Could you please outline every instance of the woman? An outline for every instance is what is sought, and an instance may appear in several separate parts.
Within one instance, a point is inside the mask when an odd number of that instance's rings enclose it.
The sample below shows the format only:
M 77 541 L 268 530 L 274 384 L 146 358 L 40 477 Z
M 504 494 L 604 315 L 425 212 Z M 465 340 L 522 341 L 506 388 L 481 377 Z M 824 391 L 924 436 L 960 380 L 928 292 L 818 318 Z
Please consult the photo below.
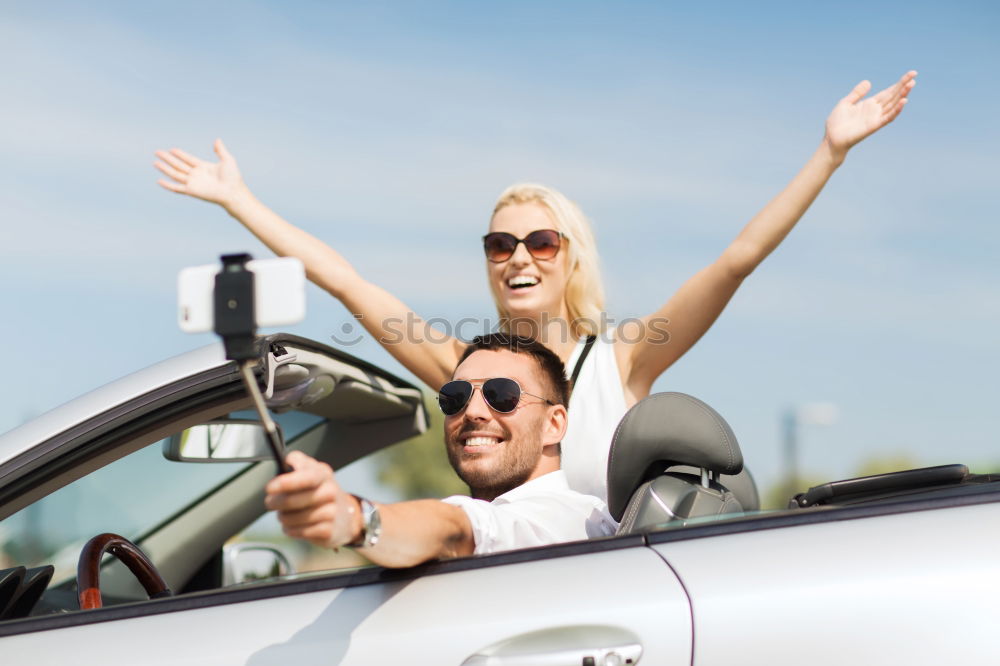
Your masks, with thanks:
M 878 94 L 863 100 L 872 85 L 861 81 L 831 112 L 821 146 L 788 186 L 753 218 L 717 260 L 693 276 L 656 312 L 611 331 L 601 331 L 600 322 L 604 307 L 595 243 L 588 221 L 571 201 L 549 188 L 532 185 L 513 186 L 503 193 L 496 204 L 484 242 L 489 283 L 504 327 L 517 334 L 537 337 L 555 352 L 577 376 L 569 410 L 570 426 L 563 444 L 563 465 L 573 489 L 606 498 L 606 461 L 614 429 L 626 409 L 648 394 L 655 379 L 681 356 L 708 330 L 742 282 L 784 239 L 855 144 L 893 120 L 900 113 L 915 82 L 915 70 Z M 164 188 L 221 205 L 277 254 L 300 257 L 310 279 L 342 302 L 399 362 L 432 388 L 439 387 L 449 379 L 465 345 L 458 338 L 402 339 L 392 325 L 415 317 L 403 302 L 365 279 L 335 250 L 290 224 L 258 201 L 242 181 L 236 162 L 218 139 L 214 147 L 220 162 L 208 163 L 180 150 L 158 151 L 155 166 L 169 178 L 158 181 Z

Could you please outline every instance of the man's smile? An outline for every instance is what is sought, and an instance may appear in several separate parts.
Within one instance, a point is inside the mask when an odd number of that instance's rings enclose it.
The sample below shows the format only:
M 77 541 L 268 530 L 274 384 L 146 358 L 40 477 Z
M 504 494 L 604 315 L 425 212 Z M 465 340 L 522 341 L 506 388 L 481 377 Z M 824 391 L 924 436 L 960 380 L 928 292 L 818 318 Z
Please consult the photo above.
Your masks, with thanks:
M 484 452 L 502 445 L 507 440 L 504 434 L 481 429 L 470 429 L 460 433 L 457 439 L 464 452 Z
M 478 436 L 476 437 L 470 437 L 463 442 L 466 447 L 474 447 L 485 446 L 493 444 L 499 444 L 501 438 L 493 437 Z

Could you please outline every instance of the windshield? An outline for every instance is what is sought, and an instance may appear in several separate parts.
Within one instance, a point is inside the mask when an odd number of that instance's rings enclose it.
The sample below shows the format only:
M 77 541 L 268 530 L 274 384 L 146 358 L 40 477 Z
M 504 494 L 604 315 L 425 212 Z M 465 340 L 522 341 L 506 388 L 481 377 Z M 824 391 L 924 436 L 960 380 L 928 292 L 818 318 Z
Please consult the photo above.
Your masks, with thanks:
M 56 580 L 74 575 L 80 550 L 87 540 L 100 533 L 111 532 L 135 540 L 217 486 L 241 472 L 252 463 L 238 462 L 220 462 L 205 464 L 172 462 L 163 456 L 164 439 L 116 461 L 52 493 L 0 522 L 0 569 L 17 565 L 29 567 L 54 564 Z M 286 437 L 291 440 L 322 419 L 313 415 L 291 412 L 277 417 Z M 228 415 L 237 419 L 255 419 L 254 412 L 240 411 Z
M 43 498 L 0 523 L 0 568 L 19 564 L 29 567 L 52 563 L 56 568 L 55 580 L 73 575 L 82 545 L 93 536 L 105 532 L 112 532 L 133 539 L 179 510 L 195 499 L 246 467 L 249 463 L 187 464 L 168 461 L 162 456 L 162 440 L 106 466 Z

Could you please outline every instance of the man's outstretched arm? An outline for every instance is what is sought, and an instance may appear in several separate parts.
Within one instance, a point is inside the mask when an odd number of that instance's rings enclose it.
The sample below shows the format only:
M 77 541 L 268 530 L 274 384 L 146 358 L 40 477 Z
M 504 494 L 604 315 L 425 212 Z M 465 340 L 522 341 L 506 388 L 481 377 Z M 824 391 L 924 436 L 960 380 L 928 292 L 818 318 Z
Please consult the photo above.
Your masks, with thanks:
M 359 541 L 363 530 L 363 520 L 359 503 L 355 497 L 338 486 L 332 467 L 294 450 L 286 458 L 293 471 L 274 478 L 267 484 L 265 504 L 268 509 L 276 510 L 284 531 L 289 536 L 306 540 L 322 547 L 335 548 Z M 471 555 L 475 547 L 471 524 L 466 514 L 461 508 L 435 500 L 417 500 L 390 504 L 378 504 L 382 531 L 375 546 L 358 549 L 371 561 L 387 567 L 408 567 L 433 559 Z

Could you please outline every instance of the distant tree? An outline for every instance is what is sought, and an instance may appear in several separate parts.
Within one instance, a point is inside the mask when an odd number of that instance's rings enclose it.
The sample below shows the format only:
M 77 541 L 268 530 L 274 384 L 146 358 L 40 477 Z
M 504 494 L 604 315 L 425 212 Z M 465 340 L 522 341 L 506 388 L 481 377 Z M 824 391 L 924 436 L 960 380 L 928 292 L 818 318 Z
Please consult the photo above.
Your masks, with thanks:
M 1000 462 L 995 460 L 985 461 L 984 460 L 973 462 L 968 464 L 970 471 L 977 474 L 989 474 L 1000 475 Z
M 906 453 L 899 453 L 884 456 L 877 456 L 869 458 L 862 462 L 856 469 L 855 476 L 859 477 L 876 475 L 917 468 L 923 466 Z
M 468 488 L 457 476 L 449 463 L 443 442 L 443 416 L 434 399 L 425 392 L 424 399 L 430 419 L 430 426 L 425 433 L 389 447 L 376 455 L 379 481 L 397 490 L 406 499 L 429 498 L 439 498 L 457 494 L 468 494 Z

